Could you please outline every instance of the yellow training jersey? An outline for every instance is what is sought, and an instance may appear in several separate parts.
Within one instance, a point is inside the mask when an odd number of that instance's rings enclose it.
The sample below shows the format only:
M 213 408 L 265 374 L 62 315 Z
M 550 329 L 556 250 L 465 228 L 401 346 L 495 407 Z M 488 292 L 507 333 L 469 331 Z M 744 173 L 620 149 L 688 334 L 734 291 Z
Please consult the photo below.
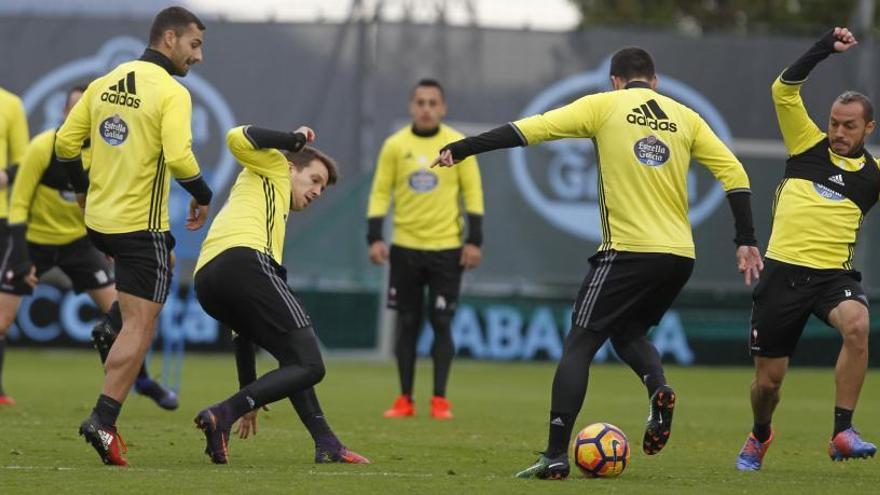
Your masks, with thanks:
M 214 220 L 205 239 L 195 268 L 195 272 L 225 250 L 235 247 L 248 247 L 271 256 L 277 263 L 281 264 L 288 212 L 290 208 L 291 196 L 289 163 L 284 155 L 276 149 L 257 149 L 245 135 L 246 126 L 232 128 L 227 134 L 227 146 L 243 168 L 232 187 L 228 200 Z
M 0 87 L 0 170 L 5 170 L 8 166 L 19 163 L 23 157 L 28 144 L 29 136 L 28 125 L 24 109 L 21 100 L 12 93 Z M 9 210 L 8 204 L 9 200 L 8 189 L 3 187 L 0 191 L 0 219 L 7 219 Z
M 748 190 L 750 183 L 743 166 L 696 112 L 670 98 L 651 90 L 646 84 L 627 89 L 588 95 L 560 108 L 514 122 L 515 127 L 528 145 L 560 138 L 592 138 L 595 145 L 599 175 L 599 201 L 602 231 L 602 243 L 598 250 L 668 253 L 691 258 L 696 256 L 688 217 L 687 174 L 692 157 L 701 162 L 720 181 L 726 192 Z
M 484 211 L 483 195 L 478 164 L 474 157 L 467 158 L 455 167 L 430 169 L 431 162 L 441 148 L 448 143 L 463 138 L 462 134 L 448 126 L 441 124 L 437 133 L 429 137 L 423 137 L 415 134 L 410 126 L 401 129 L 386 139 L 380 152 L 369 199 L 367 218 L 385 217 L 393 198 L 394 205 L 393 226 L 393 244 L 412 249 L 429 250 L 439 250 L 456 248 L 462 245 L 462 216 L 459 203 L 462 198 L 467 213 L 482 215 Z
M 91 83 L 58 132 L 55 147 L 57 156 L 61 161 L 75 159 L 84 140 L 90 138 L 93 151 L 85 218 L 88 227 L 102 233 L 112 234 L 139 231 L 169 231 L 168 204 L 170 176 L 180 179 L 196 178 L 201 172 L 191 148 L 191 100 L 188 90 L 172 77 L 166 69 L 150 61 L 138 60 L 124 63 Z
M 857 237 L 864 215 L 863 209 L 853 200 L 850 188 L 860 182 L 854 179 L 855 175 L 877 174 L 877 163 L 870 157 L 849 158 L 834 153 L 828 145 L 827 135 L 810 119 L 799 92 L 803 82 L 787 82 L 778 77 L 772 86 L 772 95 L 784 143 L 790 156 L 786 169 L 786 176 L 777 188 L 773 211 L 772 230 L 766 256 L 778 261 L 820 269 L 852 269 L 852 258 Z M 824 163 L 827 171 L 810 174 L 798 173 L 795 169 L 811 161 Z M 874 201 L 878 196 L 872 192 Z
M 12 192 L 9 219 L 10 224 L 27 224 L 27 241 L 44 245 L 60 245 L 67 244 L 86 235 L 86 230 L 82 212 L 77 202 L 65 165 L 54 159 L 55 129 L 50 129 L 36 136 L 31 142 L 23 159 L 20 164 Z M 84 148 L 82 153 L 84 165 L 89 163 L 90 148 Z

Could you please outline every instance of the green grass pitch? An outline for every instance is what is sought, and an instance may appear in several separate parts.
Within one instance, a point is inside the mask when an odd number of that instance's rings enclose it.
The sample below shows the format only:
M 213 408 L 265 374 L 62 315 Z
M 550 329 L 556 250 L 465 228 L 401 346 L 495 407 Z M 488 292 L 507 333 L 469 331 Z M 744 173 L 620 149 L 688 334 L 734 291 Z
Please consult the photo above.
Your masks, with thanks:
M 20 404 L 0 410 L 0 493 L 171 493 L 444 493 L 700 493 L 872 493 L 880 483 L 880 459 L 831 463 L 826 453 L 833 409 L 833 372 L 829 369 L 793 369 L 787 379 L 775 423 L 778 433 L 761 473 L 739 473 L 733 469 L 734 459 L 750 427 L 748 396 L 751 370 L 744 368 L 669 368 L 666 373 L 679 394 L 672 439 L 660 456 L 647 457 L 639 447 L 648 405 L 643 388 L 629 369 L 614 365 L 595 366 L 579 426 L 598 421 L 614 423 L 628 434 L 633 452 L 631 464 L 618 480 L 584 480 L 577 471 L 564 483 L 512 479 L 512 474 L 535 459 L 534 451 L 544 447 L 553 364 L 500 364 L 459 360 L 454 364 L 450 389 L 456 420 L 440 422 L 427 418 L 431 369 L 425 362 L 417 370 L 417 418 L 387 420 L 380 416 L 396 395 L 396 375 L 392 363 L 328 360 L 328 375 L 318 390 L 326 415 L 344 442 L 373 461 L 369 466 L 313 465 L 313 444 L 287 401 L 275 403 L 269 413 L 260 413 L 258 436 L 230 442 L 231 465 L 214 467 L 203 453 L 203 436 L 191 424 L 197 410 L 232 393 L 236 384 L 233 357 L 189 355 L 185 360 L 180 410 L 171 413 L 159 410 L 147 399 L 131 394 L 118 424 L 128 444 L 131 469 L 105 467 L 75 431 L 92 406 L 101 382 L 96 354 L 84 351 L 36 351 L 7 349 L 5 386 Z M 854 420 L 868 440 L 880 441 L 880 394 L 876 393 L 877 371 L 869 375 Z M 261 358 L 260 371 L 268 370 L 273 362 Z

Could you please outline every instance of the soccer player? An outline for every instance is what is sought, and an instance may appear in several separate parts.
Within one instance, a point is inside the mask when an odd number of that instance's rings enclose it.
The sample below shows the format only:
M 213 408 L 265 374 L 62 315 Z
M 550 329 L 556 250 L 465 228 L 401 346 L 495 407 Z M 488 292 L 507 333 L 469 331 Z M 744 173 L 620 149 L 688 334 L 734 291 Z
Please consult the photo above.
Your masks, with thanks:
M 496 149 L 530 145 L 560 138 L 592 138 L 596 144 L 602 241 L 576 299 L 571 324 L 553 382 L 548 444 L 538 461 L 516 476 L 563 480 L 569 474 L 568 447 L 573 427 L 585 397 L 590 360 L 609 337 L 616 352 L 637 374 L 646 387 L 651 402 L 642 448 L 648 455 L 657 454 L 668 442 L 676 394 L 666 381 L 658 352 L 646 336 L 649 328 L 658 323 L 692 273 L 695 255 L 688 215 L 686 177 L 692 157 L 705 165 L 724 187 L 735 219 L 737 265 L 747 284 L 758 277 L 762 265 L 752 225 L 749 180 L 742 165 L 697 113 L 672 99 L 656 92 L 657 79 L 652 58 L 644 49 L 629 47 L 614 53 L 609 70 L 613 91 L 585 96 L 561 108 L 513 122 L 479 135 L 445 145 L 435 163 L 446 167 L 468 156 Z
M 430 170 L 430 161 L 442 145 L 464 136 L 442 122 L 447 110 L 443 88 L 436 80 L 424 79 L 417 83 L 410 96 L 409 111 L 413 121 L 386 139 L 379 155 L 367 211 L 369 259 L 378 266 L 390 260 L 390 273 L 387 300 L 388 307 L 397 311 L 395 351 L 400 383 L 400 395 L 383 415 L 390 418 L 409 417 L 415 414 L 413 394 L 417 342 L 422 326 L 426 287 L 428 291 L 428 318 L 435 334 L 431 352 L 434 366 L 434 377 L 431 418 L 452 419 L 451 405 L 446 398 L 447 383 L 455 350 L 450 326 L 457 306 L 463 269 L 474 269 L 481 261 L 483 198 L 478 164 L 474 158 L 466 159 L 458 169 Z M 394 206 L 394 231 L 390 252 L 382 237 L 383 222 L 393 198 Z M 468 221 L 468 234 L 462 246 L 462 217 L 459 204 L 463 201 Z
M 874 456 L 876 446 L 863 440 L 852 425 L 852 418 L 867 368 L 869 323 L 868 300 L 860 284 L 861 274 L 851 266 L 859 229 L 866 214 L 880 196 L 880 173 L 876 160 L 864 147 L 865 139 L 875 128 L 872 103 L 865 95 L 852 91 L 843 92 L 832 104 L 826 133 L 810 119 L 800 94 L 801 87 L 814 67 L 831 54 L 847 51 L 858 43 L 848 29 L 836 27 L 826 33 L 802 56 L 782 72 L 772 85 L 772 96 L 785 146 L 789 154 L 783 179 L 776 191 L 771 235 L 766 254 L 766 271 L 753 293 L 753 305 L 749 346 L 757 370 L 750 390 L 754 425 L 736 461 L 737 470 L 758 471 L 774 436 L 771 419 L 780 398 L 779 393 L 790 360 L 805 324 L 811 313 L 839 331 L 843 339 L 835 370 L 836 391 L 833 430 L 827 453 L 834 460 Z
M 87 292 L 103 313 L 109 326 L 121 327 L 121 318 L 109 262 L 105 256 L 94 248 L 87 235 L 82 212 L 78 204 L 65 167 L 54 158 L 55 129 L 49 129 L 38 135 L 31 141 L 17 171 L 15 185 L 12 191 L 9 218 L 10 241 L 12 248 L 7 259 L 6 269 L 0 270 L 5 276 L 0 281 L 0 335 L 4 335 L 15 319 L 22 296 L 33 294 L 33 286 L 41 275 L 56 265 L 71 279 L 75 293 Z M 161 407 L 172 410 L 177 408 L 178 400 L 173 391 L 167 390 L 148 376 L 146 366 L 142 365 L 135 386 L 137 392 L 150 397 Z M 68 92 L 64 110 L 65 117 L 85 91 L 85 87 L 73 87 Z M 83 147 L 83 162 L 87 166 L 90 148 Z
M 8 190 L 14 178 L 16 169 L 26 150 L 29 138 L 29 131 L 24 109 L 20 98 L 0 86 L 0 250 L 7 251 L 9 237 L 7 225 L 9 199 Z M 0 405 L 14 405 L 15 401 L 12 397 L 5 394 L 2 384 L 3 361 L 5 353 L 5 331 L 0 336 Z
M 315 441 L 315 462 L 368 463 L 366 459 L 345 447 L 332 431 L 324 416 L 313 387 L 323 379 L 325 370 L 317 338 L 310 317 L 286 282 L 286 270 L 281 264 L 288 212 L 303 210 L 320 197 L 327 186 L 335 184 L 337 173 L 334 161 L 319 150 L 304 145 L 314 139 L 314 132 L 309 127 L 300 127 L 294 132 L 275 131 L 254 126 L 241 126 L 227 132 L 227 146 L 244 168 L 233 185 L 229 199 L 214 220 L 203 244 L 195 269 L 194 283 L 198 300 L 208 314 L 236 331 L 236 356 L 240 390 L 229 398 L 199 412 L 194 421 L 204 432 L 207 444 L 205 451 L 216 465 L 228 463 L 228 440 L 231 427 L 240 417 L 239 432 L 242 439 L 256 429 L 256 412 L 260 407 L 285 398 L 289 399 Z M 263 348 L 278 360 L 279 368 L 256 379 L 253 343 Z
M 204 224 L 212 194 L 200 171 L 191 147 L 191 98 L 185 87 L 171 76 L 184 76 L 192 65 L 201 61 L 204 25 L 194 14 L 180 7 L 168 7 L 157 14 L 150 30 L 150 45 L 138 60 L 123 63 L 91 83 L 56 135 L 55 150 L 58 159 L 66 163 L 76 193 L 89 191 L 85 203 L 85 221 L 92 244 L 115 259 L 116 285 L 122 318 L 122 328 L 107 357 L 102 391 L 90 416 L 83 421 L 79 431 L 95 449 L 106 464 L 127 466 L 116 425 L 122 404 L 134 382 L 153 337 L 155 320 L 167 297 L 172 274 L 170 265 L 174 239 L 169 230 L 168 197 L 171 174 L 193 197 L 185 227 L 194 231 Z M 86 178 L 79 156 L 85 138 L 91 139 L 92 163 Z

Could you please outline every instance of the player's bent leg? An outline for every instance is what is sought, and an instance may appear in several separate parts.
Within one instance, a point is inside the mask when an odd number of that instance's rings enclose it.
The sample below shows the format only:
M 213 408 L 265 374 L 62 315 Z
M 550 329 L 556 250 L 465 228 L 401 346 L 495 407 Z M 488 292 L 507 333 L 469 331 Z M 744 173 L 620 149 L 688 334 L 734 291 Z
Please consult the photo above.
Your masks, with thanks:
M 667 384 L 659 353 L 640 328 L 636 333 L 637 337 L 630 338 L 626 334 L 612 337 L 611 341 L 618 356 L 633 369 L 646 386 L 649 397 L 649 414 L 643 439 L 643 449 L 646 454 L 651 455 L 657 454 L 664 448 L 670 437 L 676 397 L 674 390 Z
M 767 357 L 755 356 L 755 362 L 756 370 L 755 377 L 751 386 L 751 402 L 754 420 L 753 428 L 748 437 L 736 460 L 736 469 L 743 471 L 755 471 L 760 470 L 763 464 L 763 458 L 773 439 L 774 433 L 771 425 L 773 413 L 780 400 L 780 391 L 787 369 L 789 361 L 789 357 Z
M 245 413 L 312 387 L 323 379 L 326 372 L 321 355 L 317 338 L 312 327 L 295 328 L 283 333 L 278 331 L 274 324 L 270 324 L 265 327 L 253 328 L 248 332 L 242 329 L 240 333 L 246 336 L 272 354 L 279 362 L 280 367 L 265 374 L 230 397 L 223 401 L 200 411 L 194 420 L 197 427 L 204 432 L 206 439 L 206 452 L 215 464 L 228 464 L 228 438 L 232 425 Z M 241 329 L 243 325 L 236 327 Z
M 573 325 L 565 339 L 562 356 L 558 364 L 552 385 L 550 418 L 547 447 L 536 462 L 516 474 L 517 478 L 565 479 L 570 472 L 567 452 L 574 424 L 586 394 L 590 364 L 597 351 L 607 339 L 606 334 Z
M 5 335 L 13 323 L 21 300 L 20 296 L 4 293 L 0 293 L 0 406 L 14 406 L 16 402 L 13 397 L 6 394 L 2 384 L 3 369 L 6 347 Z
M 852 425 L 852 418 L 866 373 L 868 360 L 869 315 L 867 307 L 859 301 L 849 299 L 841 302 L 828 314 L 828 321 L 842 334 L 843 342 L 835 369 L 836 395 L 834 428 L 828 450 L 831 460 L 847 460 L 853 458 L 873 457 L 876 453 L 876 445 L 863 440 L 858 432 Z
M 455 350 L 452 334 L 451 324 L 454 313 L 447 311 L 440 311 L 433 307 L 429 316 L 434 332 L 434 340 L 431 352 L 434 368 L 434 387 L 430 414 L 433 419 L 452 419 L 451 404 L 446 397 L 446 388 Z

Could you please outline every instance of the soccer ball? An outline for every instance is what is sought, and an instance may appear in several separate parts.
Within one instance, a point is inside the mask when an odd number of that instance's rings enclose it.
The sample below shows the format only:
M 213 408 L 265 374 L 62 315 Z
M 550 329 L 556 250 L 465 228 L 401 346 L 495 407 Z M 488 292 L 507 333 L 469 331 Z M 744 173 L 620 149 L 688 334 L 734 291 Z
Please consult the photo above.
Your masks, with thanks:
M 626 436 L 620 429 L 613 425 L 606 423 L 595 423 L 581 430 L 574 439 L 573 445 L 575 462 L 585 476 L 594 478 L 601 477 L 609 478 L 619 476 L 626 467 L 630 459 L 630 450 Z

